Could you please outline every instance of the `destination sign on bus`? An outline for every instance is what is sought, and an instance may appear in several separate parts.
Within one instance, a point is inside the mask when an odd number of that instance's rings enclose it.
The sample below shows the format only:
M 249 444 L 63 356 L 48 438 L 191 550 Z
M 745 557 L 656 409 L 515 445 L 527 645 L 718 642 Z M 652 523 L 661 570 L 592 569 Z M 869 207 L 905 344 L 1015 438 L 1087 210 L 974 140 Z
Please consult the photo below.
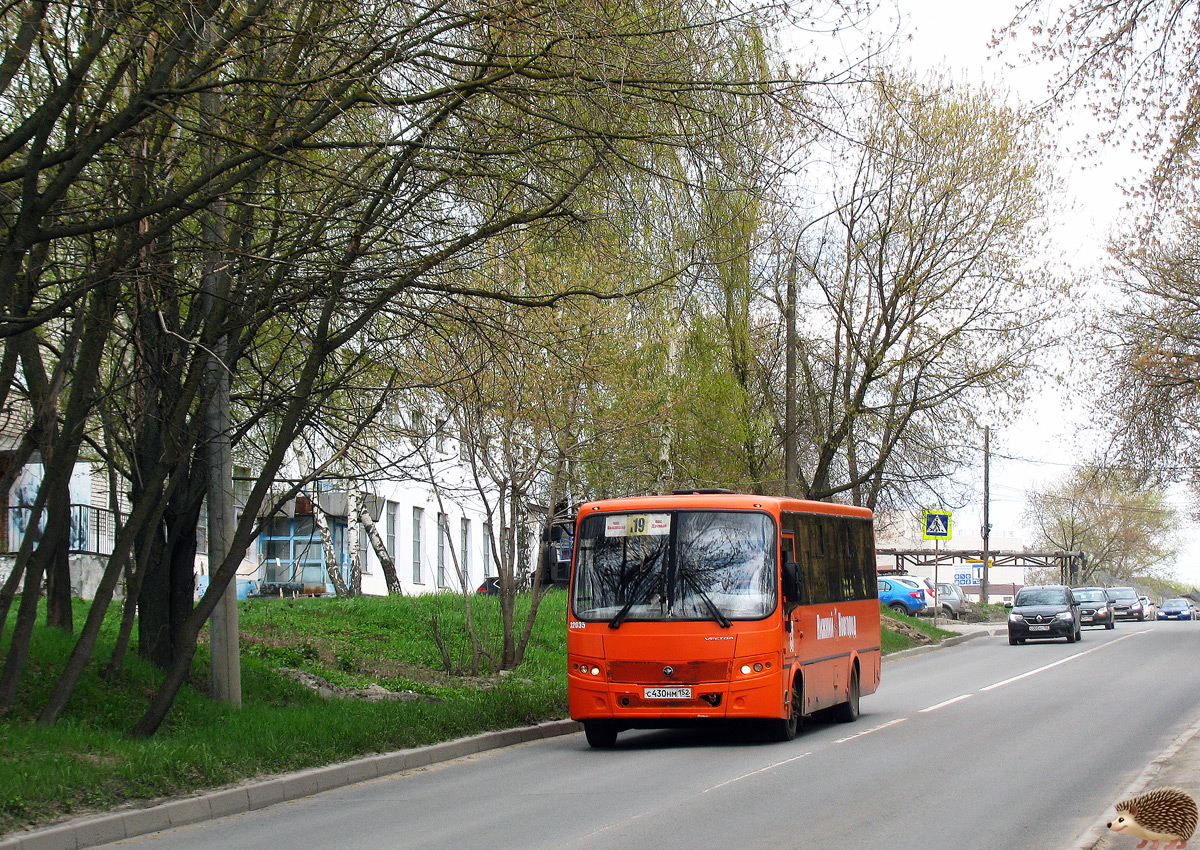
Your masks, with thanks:
M 605 537 L 648 536 L 661 536 L 670 534 L 670 521 L 671 515 L 667 513 L 658 514 L 622 515 L 613 515 L 606 518 Z

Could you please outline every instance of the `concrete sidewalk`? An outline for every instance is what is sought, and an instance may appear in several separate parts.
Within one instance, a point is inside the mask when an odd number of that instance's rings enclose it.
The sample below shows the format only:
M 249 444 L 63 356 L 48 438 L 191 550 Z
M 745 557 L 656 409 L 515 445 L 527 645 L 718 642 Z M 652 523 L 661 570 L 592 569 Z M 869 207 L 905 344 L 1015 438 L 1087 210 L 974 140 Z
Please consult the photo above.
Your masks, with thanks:
M 1119 802 L 1148 790 L 1165 787 L 1177 787 L 1200 801 L 1200 720 L 1198 720 L 1152 761 L 1112 804 Z M 1123 850 L 1136 847 L 1141 840 L 1130 836 L 1121 836 L 1108 830 L 1107 823 L 1115 817 L 1115 810 L 1110 806 L 1106 811 L 1098 814 L 1098 820 L 1094 826 L 1079 837 L 1072 850 Z

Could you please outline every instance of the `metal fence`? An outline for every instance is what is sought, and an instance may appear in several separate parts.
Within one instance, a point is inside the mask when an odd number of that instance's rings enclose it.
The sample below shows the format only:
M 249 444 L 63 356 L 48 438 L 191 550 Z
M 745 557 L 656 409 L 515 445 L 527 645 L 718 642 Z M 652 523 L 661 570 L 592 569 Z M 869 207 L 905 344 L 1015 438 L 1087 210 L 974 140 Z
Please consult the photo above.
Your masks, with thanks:
M 111 555 L 116 527 L 116 515 L 111 509 L 82 504 L 71 504 L 70 509 L 69 553 L 77 554 Z M 16 555 L 28 533 L 39 536 L 46 523 L 44 516 L 36 528 L 31 528 L 32 508 L 25 506 L 0 507 L 0 554 Z

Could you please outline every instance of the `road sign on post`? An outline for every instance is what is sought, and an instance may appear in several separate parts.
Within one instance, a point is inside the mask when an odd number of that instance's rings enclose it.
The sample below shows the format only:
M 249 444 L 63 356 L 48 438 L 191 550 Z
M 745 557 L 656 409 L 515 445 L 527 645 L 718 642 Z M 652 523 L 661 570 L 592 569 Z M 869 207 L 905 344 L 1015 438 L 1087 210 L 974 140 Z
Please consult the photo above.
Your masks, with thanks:
M 950 511 L 942 510 L 928 510 L 923 511 L 923 532 L 922 537 L 927 540 L 944 541 L 951 539 L 951 525 L 952 515 Z

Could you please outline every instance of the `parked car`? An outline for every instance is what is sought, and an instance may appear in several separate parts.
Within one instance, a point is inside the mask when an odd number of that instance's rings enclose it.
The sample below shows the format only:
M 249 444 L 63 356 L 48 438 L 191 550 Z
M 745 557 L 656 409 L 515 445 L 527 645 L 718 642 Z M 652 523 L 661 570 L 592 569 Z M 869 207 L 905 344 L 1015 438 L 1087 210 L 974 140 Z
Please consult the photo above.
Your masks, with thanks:
M 926 578 L 908 574 L 902 574 L 889 577 L 911 588 L 922 591 L 924 595 L 925 605 L 921 613 L 930 613 L 934 595 L 934 589 L 932 583 Z
M 952 619 L 958 619 L 967 609 L 967 603 L 965 595 L 958 584 L 947 582 L 938 582 L 936 604 L 941 608 L 940 613 Z
M 494 595 L 500 594 L 500 586 L 499 577 L 495 576 L 484 577 L 483 583 L 477 589 L 477 594 Z
M 878 578 L 878 591 L 880 602 L 900 613 L 914 616 L 924 608 L 926 603 L 924 590 L 910 580 L 906 580 L 902 577 L 889 576 Z
M 1143 616 L 1147 619 L 1154 619 L 1156 616 L 1157 607 L 1154 601 L 1145 595 L 1139 597 L 1142 603 L 1143 609 Z
M 1169 598 L 1158 608 L 1157 615 L 1157 619 L 1162 620 L 1172 619 L 1187 620 L 1193 619 L 1192 603 L 1188 600 L 1184 598 Z
M 1145 620 L 1145 615 L 1140 597 L 1136 589 L 1132 587 L 1108 587 L 1105 591 L 1114 604 L 1114 618 L 1119 619 L 1134 619 L 1140 621 Z
M 1024 644 L 1027 639 L 1065 638 L 1069 644 L 1081 639 L 1080 607 L 1070 589 L 1062 585 L 1028 585 L 1019 590 L 1011 606 L 1008 622 L 1009 644 Z
M 1071 589 L 1080 607 L 1080 626 L 1101 626 L 1110 630 L 1115 627 L 1114 606 L 1112 601 L 1102 587 L 1080 587 Z

